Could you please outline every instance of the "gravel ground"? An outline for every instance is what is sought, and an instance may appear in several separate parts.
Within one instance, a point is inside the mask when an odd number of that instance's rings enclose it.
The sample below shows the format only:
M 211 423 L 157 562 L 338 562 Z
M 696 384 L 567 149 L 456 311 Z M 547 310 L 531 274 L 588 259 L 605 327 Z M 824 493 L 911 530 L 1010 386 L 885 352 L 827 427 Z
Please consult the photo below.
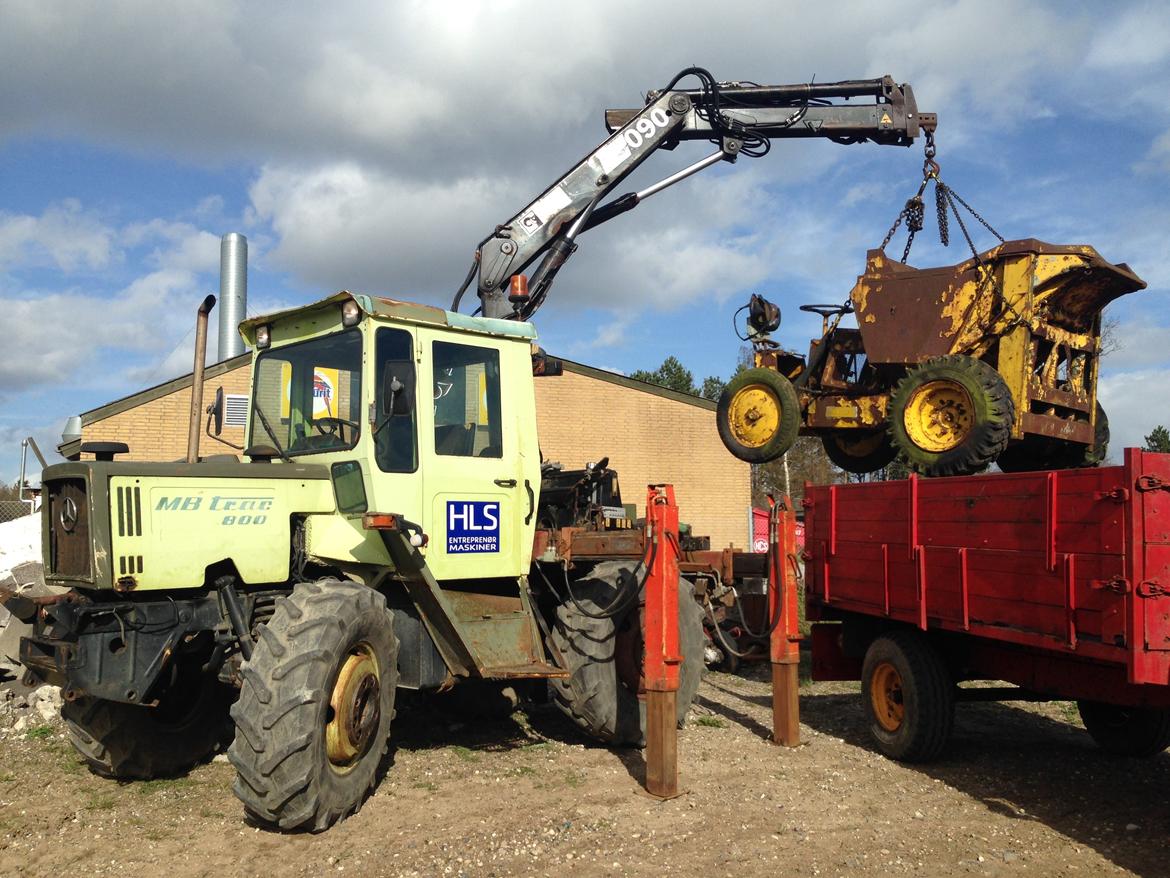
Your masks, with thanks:
M 944 760 L 922 768 L 895 764 L 872 751 L 861 722 L 856 686 L 812 683 L 803 691 L 801 747 L 791 751 L 768 744 L 769 690 L 760 669 L 743 677 L 711 673 L 679 741 L 684 796 L 658 803 L 640 792 L 641 754 L 591 745 L 549 706 L 533 705 L 505 720 L 464 724 L 441 714 L 426 699 L 402 706 L 395 726 L 393 766 L 360 814 L 325 833 L 281 835 L 247 825 L 230 790 L 232 770 L 218 759 L 178 779 L 124 785 L 97 778 L 78 763 L 57 719 L 45 720 L 47 694 L 21 693 L 0 704 L 0 876 L 36 875 L 301 876 L 333 874 L 404 876 L 651 875 L 713 876 L 784 875 L 813 876 L 957 875 L 1024 876 L 1170 875 L 1170 753 L 1145 761 L 1112 760 L 1095 751 L 1070 705 L 960 705 L 954 743 Z

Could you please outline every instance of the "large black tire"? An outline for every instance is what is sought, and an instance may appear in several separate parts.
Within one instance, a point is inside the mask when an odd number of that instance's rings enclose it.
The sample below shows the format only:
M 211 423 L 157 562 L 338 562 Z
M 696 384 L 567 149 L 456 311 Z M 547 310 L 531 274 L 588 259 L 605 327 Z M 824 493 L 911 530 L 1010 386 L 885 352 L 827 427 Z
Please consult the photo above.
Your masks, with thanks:
M 1090 701 L 1078 701 L 1077 706 L 1086 729 L 1097 745 L 1110 754 L 1126 757 L 1144 758 L 1156 755 L 1170 747 L 1170 709 L 1125 707 Z
M 834 465 L 846 472 L 856 474 L 865 474 L 877 471 L 887 466 L 896 458 L 898 451 L 893 445 L 886 430 L 880 428 L 875 430 L 845 430 L 821 433 L 821 438 L 826 455 Z
M 328 579 L 297 585 L 291 595 L 276 602 L 272 619 L 262 628 L 251 660 L 245 663 L 240 698 L 230 711 L 238 729 L 228 755 L 237 772 L 233 790 L 256 822 L 287 830 L 303 828 L 319 831 L 359 810 L 378 778 L 387 750 L 397 682 L 398 641 L 393 630 L 393 617 L 380 593 L 358 583 Z
M 193 674 L 160 694 L 158 706 L 148 707 L 85 697 L 63 704 L 61 712 L 72 744 L 94 773 L 106 777 L 124 780 L 146 780 L 181 775 L 210 756 L 230 739 L 229 706 L 235 691 L 219 683 L 214 675 L 197 673 L 197 666 Z
M 1008 447 L 997 459 L 997 464 L 1003 472 L 1021 472 L 1054 469 L 1088 468 L 1099 466 L 1107 456 L 1110 434 L 1108 418 L 1103 408 L 1097 403 L 1093 446 L 1085 446 L 1039 436 L 1030 436 Z
M 550 690 L 555 703 L 573 722 L 593 738 L 609 744 L 643 746 L 645 729 L 645 706 L 637 696 L 637 669 L 641 660 L 641 620 L 636 600 L 617 619 L 589 617 L 570 602 L 559 606 L 551 637 L 552 652 L 562 658 L 571 676 L 551 680 Z M 701 610 L 686 579 L 679 582 L 679 643 L 683 658 L 677 695 L 677 721 L 682 723 L 698 689 L 704 669 L 704 636 Z M 630 563 L 605 561 L 573 585 L 573 594 L 584 609 L 594 615 L 611 606 L 623 583 L 635 574 Z
M 911 467 L 921 474 L 932 476 L 964 475 L 983 471 L 1007 447 L 1015 415 L 1015 405 L 1010 391 L 997 371 L 982 361 L 964 355 L 949 355 L 928 360 L 910 371 L 898 384 L 891 397 L 888 418 L 892 443 L 904 455 Z
M 754 368 L 743 371 L 729 382 L 720 397 L 717 409 L 717 430 L 725 446 L 735 457 L 750 463 L 765 463 L 778 458 L 788 451 L 796 441 L 801 419 L 799 403 L 795 389 L 786 377 L 771 369 Z
M 865 718 L 879 749 L 888 757 L 907 762 L 924 762 L 936 759 L 947 745 L 953 727 L 954 707 L 954 687 L 944 663 L 931 646 L 917 633 L 906 631 L 878 637 L 870 646 L 864 659 L 862 673 L 862 699 Z

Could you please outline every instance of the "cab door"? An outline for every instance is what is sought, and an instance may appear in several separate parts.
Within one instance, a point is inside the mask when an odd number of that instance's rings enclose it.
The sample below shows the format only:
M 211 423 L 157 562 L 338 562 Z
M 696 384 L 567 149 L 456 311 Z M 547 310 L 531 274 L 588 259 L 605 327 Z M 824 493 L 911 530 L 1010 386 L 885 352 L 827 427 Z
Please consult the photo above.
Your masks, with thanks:
M 507 341 L 468 334 L 446 333 L 422 329 L 419 333 L 423 348 L 423 368 L 420 373 L 420 446 L 424 457 L 423 474 L 424 505 L 430 516 L 424 527 L 430 538 L 425 560 L 438 580 L 517 576 L 525 572 L 530 547 L 522 547 L 524 506 L 527 497 L 516 428 L 518 399 L 506 389 L 521 376 L 511 374 L 516 366 Z

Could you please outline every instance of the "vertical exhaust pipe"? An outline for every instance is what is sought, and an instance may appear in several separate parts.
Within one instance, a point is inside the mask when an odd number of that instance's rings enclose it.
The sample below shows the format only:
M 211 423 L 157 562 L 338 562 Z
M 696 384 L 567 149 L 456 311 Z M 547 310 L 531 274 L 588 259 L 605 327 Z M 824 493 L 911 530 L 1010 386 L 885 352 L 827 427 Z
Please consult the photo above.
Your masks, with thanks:
M 196 463 L 199 458 L 200 424 L 202 413 L 203 391 L 203 380 L 207 341 L 207 331 L 210 313 L 216 302 L 215 296 L 209 294 L 202 302 L 197 312 L 197 316 L 190 417 L 187 453 L 187 463 Z

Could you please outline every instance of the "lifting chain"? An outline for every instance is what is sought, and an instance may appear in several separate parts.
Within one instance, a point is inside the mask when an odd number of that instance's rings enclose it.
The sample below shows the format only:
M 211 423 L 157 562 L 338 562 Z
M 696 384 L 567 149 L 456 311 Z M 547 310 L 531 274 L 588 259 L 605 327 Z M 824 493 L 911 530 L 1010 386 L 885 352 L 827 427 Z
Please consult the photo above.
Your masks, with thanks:
M 994 228 L 957 193 L 940 179 L 940 165 L 935 161 L 936 149 L 933 132 L 927 130 L 925 137 L 923 178 L 916 194 L 908 200 L 884 238 L 880 248 L 884 250 L 904 220 L 908 235 L 901 261 L 904 265 L 908 259 L 916 233 L 923 229 L 925 212 L 923 195 L 928 184 L 933 180 L 935 185 L 935 203 L 940 242 L 945 246 L 949 246 L 949 223 L 948 212 L 953 212 L 965 239 L 977 264 L 983 264 L 958 208 L 960 204 L 993 235 L 1002 243 L 1005 239 Z

